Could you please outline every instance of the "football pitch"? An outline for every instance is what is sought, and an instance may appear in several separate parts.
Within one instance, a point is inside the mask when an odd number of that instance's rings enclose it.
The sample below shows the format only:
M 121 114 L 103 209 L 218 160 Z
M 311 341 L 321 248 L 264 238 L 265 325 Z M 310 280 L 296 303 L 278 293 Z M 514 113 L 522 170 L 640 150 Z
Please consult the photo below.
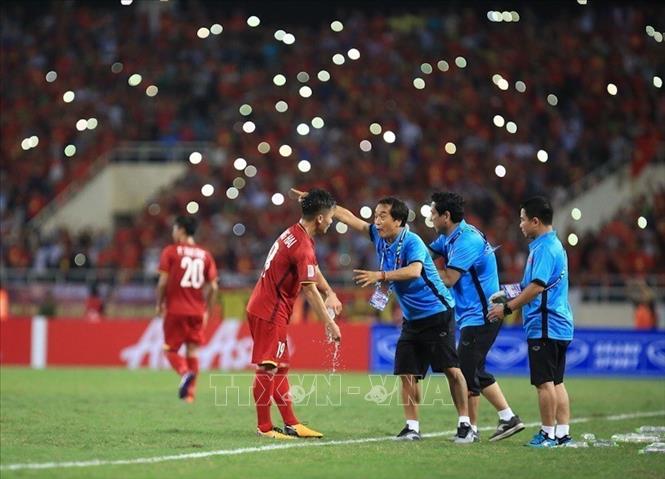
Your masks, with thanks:
M 177 375 L 166 371 L 106 369 L 52 369 L 37 371 L 19 368 L 1 368 L 1 394 L 0 445 L 2 478 L 23 477 L 121 477 L 125 478 L 254 477 L 378 477 L 382 478 L 457 477 L 549 477 L 665 478 L 665 453 L 638 454 L 645 444 L 620 443 L 617 447 L 537 450 L 522 446 L 538 428 L 536 395 L 527 378 L 498 378 L 512 407 L 530 427 L 514 437 L 493 444 L 487 441 L 496 424 L 496 415 L 487 402 L 481 402 L 481 443 L 458 446 L 449 441 L 457 421 L 444 378 L 436 376 L 426 380 L 421 418 L 422 441 L 404 443 L 391 439 L 404 426 L 394 377 L 362 374 L 323 375 L 294 375 L 292 383 L 298 418 L 326 435 L 322 440 L 276 441 L 255 437 L 255 414 L 249 396 L 252 374 L 201 374 L 196 404 L 186 404 L 176 399 Z M 613 434 L 634 432 L 641 425 L 665 426 L 665 383 L 661 380 L 572 378 L 567 381 L 574 419 L 570 430 L 576 440 L 584 433 L 594 433 L 598 439 L 609 439 Z M 278 411 L 273 407 L 273 422 L 280 426 Z

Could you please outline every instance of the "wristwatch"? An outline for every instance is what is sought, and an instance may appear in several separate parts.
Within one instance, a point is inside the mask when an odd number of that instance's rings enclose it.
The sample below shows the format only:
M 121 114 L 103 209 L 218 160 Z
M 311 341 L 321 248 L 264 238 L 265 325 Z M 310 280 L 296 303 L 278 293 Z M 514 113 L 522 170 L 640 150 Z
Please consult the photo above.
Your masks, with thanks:
M 507 303 L 504 303 L 503 310 L 504 317 L 505 316 L 509 315 L 513 313 L 513 310 L 509 307 Z

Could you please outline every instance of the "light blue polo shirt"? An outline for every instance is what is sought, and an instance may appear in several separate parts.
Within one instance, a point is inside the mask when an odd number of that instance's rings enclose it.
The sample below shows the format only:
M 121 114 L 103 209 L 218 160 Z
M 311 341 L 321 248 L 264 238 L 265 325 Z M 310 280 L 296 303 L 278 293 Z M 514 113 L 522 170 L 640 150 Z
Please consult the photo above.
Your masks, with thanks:
M 456 319 L 460 329 L 470 326 L 480 326 L 486 324 L 490 296 L 499 290 L 498 268 L 494 249 L 478 229 L 462 220 L 449 236 L 440 235 L 429 247 L 434 253 L 444 258 L 447 268 L 454 269 L 462 274 L 452 289 L 456 304 L 455 309 Z
M 523 326 L 528 338 L 547 338 L 559 340 L 572 340 L 574 327 L 573 317 L 568 298 L 568 290 L 569 284 L 567 255 L 555 231 L 551 231 L 536 238 L 529 245 L 529 253 L 521 285 L 523 289 L 533 282 L 545 287 L 544 291 L 522 308 Z
M 369 231 L 370 238 L 374 244 L 378 262 L 382 267 L 382 271 L 390 271 L 404 267 L 415 262 L 421 262 L 423 266 L 421 276 L 415 279 L 402 281 L 390 281 L 390 288 L 395 293 L 405 319 L 410 320 L 422 319 L 454 308 L 455 304 L 453 297 L 440 278 L 439 274 L 423 240 L 416 234 L 406 229 L 402 231 L 392 243 L 388 244 L 377 232 L 376 226 L 372 224 Z M 396 256 L 399 248 L 399 257 Z

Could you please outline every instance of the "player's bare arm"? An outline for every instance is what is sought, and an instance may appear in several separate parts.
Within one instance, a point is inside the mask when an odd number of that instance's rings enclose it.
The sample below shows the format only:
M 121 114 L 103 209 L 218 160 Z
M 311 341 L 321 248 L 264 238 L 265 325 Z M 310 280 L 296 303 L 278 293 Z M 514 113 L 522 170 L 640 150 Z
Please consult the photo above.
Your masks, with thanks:
M 418 260 L 404 267 L 391 271 L 371 271 L 354 269 L 354 281 L 362 287 L 374 284 L 380 281 L 382 282 L 389 281 L 401 281 L 417 279 L 421 276 L 423 265 Z
M 357 231 L 362 232 L 368 232 L 370 228 L 370 224 L 355 215 L 349 210 L 338 204 L 336 205 L 333 217 L 337 220 L 346 224 Z M 307 193 L 293 188 L 290 191 L 291 194 L 300 200 L 303 197 L 307 195 Z
M 322 297 L 318 290 L 316 283 L 312 282 L 302 283 L 302 290 L 305 297 L 317 316 L 323 321 L 326 326 L 326 331 L 331 340 L 337 341 L 341 341 L 341 333 L 338 326 L 332 318 L 328 314 L 326 306 Z
M 340 314 L 342 310 L 342 304 L 333 290 L 320 270 L 318 266 L 316 266 L 316 280 L 317 286 L 319 290 L 325 297 L 325 306 L 332 309 L 336 315 Z
M 156 289 L 156 303 L 155 314 L 158 316 L 162 316 L 165 311 L 165 292 L 168 279 L 168 273 L 161 271 L 159 273 L 159 277 Z
M 206 325 L 208 320 L 213 314 L 214 303 L 217 296 L 218 288 L 217 279 L 206 283 L 204 292 L 205 296 L 206 306 L 206 310 L 203 317 L 203 322 L 204 326 Z
M 488 321 L 495 321 L 504 318 L 504 307 L 506 306 L 511 310 L 517 310 L 534 299 L 545 289 L 542 285 L 532 282 L 516 297 L 504 304 L 499 304 L 492 307 L 488 314 Z

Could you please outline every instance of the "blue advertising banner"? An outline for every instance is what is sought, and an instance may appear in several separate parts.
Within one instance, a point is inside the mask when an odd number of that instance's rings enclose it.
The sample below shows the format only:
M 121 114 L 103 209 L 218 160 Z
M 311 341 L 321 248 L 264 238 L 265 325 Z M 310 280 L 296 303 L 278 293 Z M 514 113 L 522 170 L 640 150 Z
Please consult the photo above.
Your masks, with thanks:
M 567 358 L 566 374 L 575 375 L 646 376 L 665 377 L 665 332 L 645 332 L 628 330 L 576 329 L 574 339 L 568 349 Z M 527 345 L 523 329 L 504 327 L 500 333 L 493 347 L 488 354 L 486 363 L 488 371 L 498 375 L 502 373 L 528 375 Z M 392 373 L 395 348 L 401 327 L 389 325 L 373 325 L 371 333 L 370 371 L 382 373 Z

